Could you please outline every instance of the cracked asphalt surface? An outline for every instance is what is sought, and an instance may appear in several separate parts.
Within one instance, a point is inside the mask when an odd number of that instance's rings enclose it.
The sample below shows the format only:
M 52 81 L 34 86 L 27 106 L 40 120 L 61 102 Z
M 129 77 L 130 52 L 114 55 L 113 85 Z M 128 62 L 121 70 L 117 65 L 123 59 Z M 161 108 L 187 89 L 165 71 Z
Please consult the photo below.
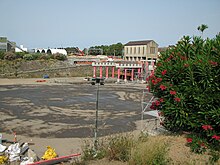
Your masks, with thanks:
M 89 84 L 74 84 L 70 85 L 0 85 L 0 132 L 9 132 L 14 131 L 18 134 L 31 137 L 44 137 L 67 138 L 80 137 L 78 138 L 90 137 L 94 137 L 95 119 L 96 93 L 97 87 Z M 140 120 L 141 118 L 141 100 L 143 89 L 142 87 L 136 87 L 120 85 L 106 85 L 102 86 L 99 86 L 99 101 L 98 136 L 103 136 L 121 132 L 126 132 L 136 130 L 135 121 Z

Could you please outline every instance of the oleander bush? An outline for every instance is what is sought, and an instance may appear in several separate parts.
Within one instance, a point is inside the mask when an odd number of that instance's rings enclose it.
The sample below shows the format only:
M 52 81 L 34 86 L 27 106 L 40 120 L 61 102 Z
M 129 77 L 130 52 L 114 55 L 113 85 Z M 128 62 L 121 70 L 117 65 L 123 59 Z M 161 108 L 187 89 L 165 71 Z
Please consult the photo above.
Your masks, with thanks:
M 199 152 L 205 151 L 208 146 L 214 150 L 220 150 L 220 82 L 220 35 L 218 35 L 212 39 L 203 39 L 200 37 L 194 37 L 184 36 L 175 46 L 168 48 L 165 52 L 161 54 L 159 61 L 156 66 L 155 72 L 148 78 L 150 91 L 158 98 L 154 103 L 153 101 L 151 108 L 159 110 L 164 119 L 163 124 L 165 128 L 171 131 L 178 132 L 186 131 L 191 132 L 197 137 L 196 144 L 193 149 Z M 188 142 L 194 144 L 195 139 L 191 138 Z

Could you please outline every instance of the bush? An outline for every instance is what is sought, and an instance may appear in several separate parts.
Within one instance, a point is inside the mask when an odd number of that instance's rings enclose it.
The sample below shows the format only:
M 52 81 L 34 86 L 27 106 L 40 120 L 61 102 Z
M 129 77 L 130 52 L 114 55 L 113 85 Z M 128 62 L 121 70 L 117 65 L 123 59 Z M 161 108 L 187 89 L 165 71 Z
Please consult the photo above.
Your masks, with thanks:
M 51 57 L 51 55 L 45 54 L 40 54 L 40 56 L 38 56 L 38 59 L 42 60 L 41 59 L 45 60 L 49 60 Z
M 117 160 L 125 162 L 129 160 L 131 155 L 131 150 L 134 145 L 134 140 L 133 136 L 125 135 L 119 135 L 110 139 L 108 148 L 109 148 L 108 156 L 109 160 Z
M 95 149 L 93 144 L 92 143 L 92 142 L 85 141 L 85 145 L 83 147 L 83 155 L 82 157 L 83 161 L 94 160 L 101 159 L 105 157 L 106 157 L 107 151 L 107 145 L 103 142 L 105 141 L 101 141 L 100 144 L 99 142 L 97 148 Z
M 8 60 L 11 61 L 16 59 L 17 57 L 15 53 L 11 52 L 6 52 L 4 55 L 4 60 Z
M 175 46 L 170 48 L 165 52 L 161 56 L 154 74 L 149 77 L 149 83 L 151 92 L 159 99 L 153 103 L 151 107 L 153 109 L 158 109 L 164 117 L 164 121 L 163 125 L 169 130 L 174 131 L 187 131 L 192 132 L 199 138 L 205 139 L 210 146 L 220 149 L 220 106 L 219 108 L 220 97 L 220 35 L 218 35 L 213 39 L 208 39 L 204 40 L 200 37 L 193 37 L 192 39 L 188 36 L 184 36 Z M 208 127 L 208 131 L 203 129 Z
M 147 140 L 145 138 L 145 141 L 143 142 L 138 143 L 134 149 L 132 151 L 131 155 L 131 159 L 129 160 L 129 164 L 132 165 L 164 165 L 169 164 L 169 161 L 167 157 L 168 149 L 168 143 L 161 137 L 154 137 Z
M 34 60 L 34 56 L 31 54 L 25 54 L 23 57 L 23 59 L 30 61 L 30 60 Z
M 55 53 L 57 54 L 53 54 L 52 57 L 52 58 L 63 61 L 67 60 L 67 56 L 59 53 Z
M 117 160 L 125 162 L 129 160 L 131 155 L 131 150 L 133 146 L 135 141 L 132 135 L 116 135 L 107 139 L 102 139 L 102 141 L 99 141 L 98 145 L 96 149 L 95 150 L 94 145 L 92 145 L 87 142 L 85 144 L 83 148 L 83 155 L 82 159 L 85 161 L 92 160 L 101 159 L 105 157 L 106 157 L 110 160 Z
M 25 54 L 26 56 L 26 52 L 16 52 L 15 55 L 16 53 L 16 58 L 23 58 L 24 56 Z

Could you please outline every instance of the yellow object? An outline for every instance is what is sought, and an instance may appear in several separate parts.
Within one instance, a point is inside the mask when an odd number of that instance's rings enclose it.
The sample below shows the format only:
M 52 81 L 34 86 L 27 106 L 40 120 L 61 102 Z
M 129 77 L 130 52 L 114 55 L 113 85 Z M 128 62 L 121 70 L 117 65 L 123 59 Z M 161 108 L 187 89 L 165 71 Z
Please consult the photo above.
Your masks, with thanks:
M 49 146 L 47 146 L 47 149 L 42 157 L 43 160 L 49 160 L 58 156 L 57 155 L 55 152 L 55 149 L 54 149 Z
M 5 156 L 0 156 L 0 164 L 5 164 L 7 162 L 8 158 Z

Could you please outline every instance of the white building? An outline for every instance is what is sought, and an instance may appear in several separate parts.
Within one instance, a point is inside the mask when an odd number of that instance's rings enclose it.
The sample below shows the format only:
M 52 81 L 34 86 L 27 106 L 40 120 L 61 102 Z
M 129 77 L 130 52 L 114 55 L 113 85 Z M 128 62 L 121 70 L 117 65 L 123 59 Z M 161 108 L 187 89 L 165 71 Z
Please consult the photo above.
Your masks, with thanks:
M 26 47 L 25 49 L 23 45 L 20 45 L 20 47 L 15 47 L 15 52 L 25 52 L 23 51 L 27 52 L 28 50 Z
M 65 55 L 67 55 L 67 51 L 64 49 L 46 49 L 38 48 L 40 49 L 35 49 L 35 52 L 38 53 L 54 54 L 59 53 Z
M 155 41 L 151 40 L 145 40 L 143 41 L 131 41 L 124 45 L 124 56 L 125 60 L 130 61 L 139 61 L 146 60 L 157 59 L 158 55 L 158 45 Z

